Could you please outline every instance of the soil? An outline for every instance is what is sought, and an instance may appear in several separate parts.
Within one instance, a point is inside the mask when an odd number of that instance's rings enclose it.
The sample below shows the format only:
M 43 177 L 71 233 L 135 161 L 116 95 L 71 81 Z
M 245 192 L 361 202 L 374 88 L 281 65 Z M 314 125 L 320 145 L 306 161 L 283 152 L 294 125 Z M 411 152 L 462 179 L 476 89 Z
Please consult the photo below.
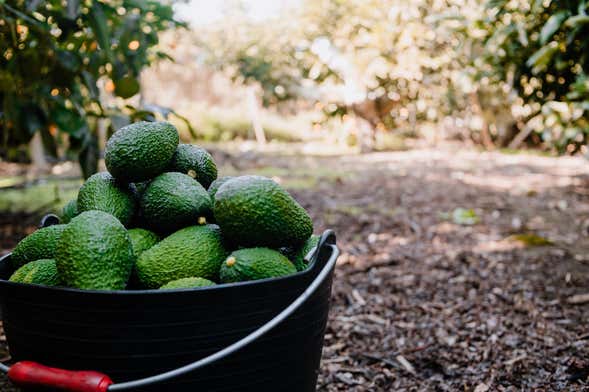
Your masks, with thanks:
M 449 147 L 435 150 L 429 149 L 339 157 L 306 157 L 246 152 L 230 155 L 221 151 L 213 152 L 227 172 L 263 172 L 284 183 L 311 214 L 319 232 L 327 228 L 335 229 L 342 254 L 338 262 L 318 390 L 325 391 L 589 391 L 589 174 L 589 163 L 581 158 L 552 158 L 527 154 L 509 155 Z M 8 250 L 26 233 L 33 229 L 39 217 L 0 215 L 1 249 Z M 8 386 L 0 381 L 0 391 L 13 391 Z

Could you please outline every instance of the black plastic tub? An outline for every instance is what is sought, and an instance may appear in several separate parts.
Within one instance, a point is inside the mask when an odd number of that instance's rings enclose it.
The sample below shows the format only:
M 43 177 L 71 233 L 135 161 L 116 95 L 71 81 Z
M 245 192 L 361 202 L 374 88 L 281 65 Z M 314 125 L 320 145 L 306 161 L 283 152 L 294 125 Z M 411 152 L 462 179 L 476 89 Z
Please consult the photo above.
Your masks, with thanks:
M 95 370 L 109 375 L 116 384 L 142 378 L 180 367 L 218 351 L 256 330 L 282 311 L 300 296 L 328 265 L 329 273 L 307 300 L 290 316 L 257 340 L 229 356 L 202 368 L 164 382 L 142 387 L 133 391 L 287 391 L 298 392 L 315 391 L 328 312 L 334 263 L 339 253 L 332 234 L 325 233 L 316 256 L 308 270 L 287 277 L 183 290 L 101 291 L 87 291 L 13 283 L 6 280 L 11 274 L 9 255 L 0 259 L 0 297 L 4 327 L 13 361 L 31 360 L 53 367 L 68 369 Z

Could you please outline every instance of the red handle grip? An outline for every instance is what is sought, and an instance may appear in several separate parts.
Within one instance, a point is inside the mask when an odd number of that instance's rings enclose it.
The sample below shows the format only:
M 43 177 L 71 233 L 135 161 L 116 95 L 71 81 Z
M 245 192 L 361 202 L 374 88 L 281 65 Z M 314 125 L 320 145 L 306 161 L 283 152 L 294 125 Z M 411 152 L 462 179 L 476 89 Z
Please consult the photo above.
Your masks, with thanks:
M 71 371 L 48 367 L 34 362 L 26 361 L 22 361 L 11 366 L 7 375 L 16 385 L 24 387 L 50 387 L 71 392 L 107 392 L 108 388 L 113 382 L 107 375 L 93 371 Z

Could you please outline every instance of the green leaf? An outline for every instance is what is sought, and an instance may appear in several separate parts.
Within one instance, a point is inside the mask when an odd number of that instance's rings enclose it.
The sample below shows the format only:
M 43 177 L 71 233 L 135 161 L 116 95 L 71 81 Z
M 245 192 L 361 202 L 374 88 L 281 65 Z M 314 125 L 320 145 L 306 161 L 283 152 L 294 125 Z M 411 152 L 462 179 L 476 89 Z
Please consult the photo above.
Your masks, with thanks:
M 56 50 L 56 56 L 58 61 L 61 66 L 67 70 L 74 72 L 79 68 L 81 64 L 80 60 L 77 55 L 71 52 L 64 50 Z
M 111 57 L 110 35 L 108 26 L 107 19 L 104 12 L 103 5 L 99 2 L 93 2 L 93 6 L 89 8 L 89 14 L 88 14 L 90 26 L 100 47 L 104 50 L 109 58 Z
M 558 50 L 558 46 L 555 41 L 550 44 L 542 47 L 528 58 L 525 64 L 529 67 L 532 67 L 536 69 L 535 74 L 539 70 L 543 69 L 551 62 L 553 57 Z
M 568 17 L 569 13 L 568 11 L 561 11 L 552 15 L 546 22 L 542 28 L 540 34 L 540 38 L 539 40 L 542 45 L 546 44 L 548 41 L 560 27 L 563 21 Z
M 92 99 L 98 99 L 99 97 L 99 91 L 96 83 L 97 83 L 95 78 L 92 74 L 87 71 L 82 71 L 82 73 L 81 73 L 84 83 L 84 84 L 88 89 L 89 92 Z
M 127 76 L 115 81 L 115 94 L 120 97 L 126 99 L 131 97 L 138 93 L 140 89 L 140 85 L 138 80 L 131 76 Z
M 70 19 L 76 19 L 80 12 L 80 0 L 67 0 L 67 17 Z
M 69 134 L 74 137 L 79 138 L 83 135 L 83 129 L 87 127 L 87 124 L 84 118 L 74 109 L 69 109 L 60 106 L 54 109 L 51 113 L 51 117 L 60 130 Z
M 587 24 L 589 23 L 589 15 L 586 15 L 582 14 L 580 15 L 576 15 L 571 17 L 566 20 L 565 25 L 565 26 L 570 27 L 576 27 Z
M 452 214 L 452 220 L 455 224 L 462 225 L 473 225 L 479 222 L 480 220 L 475 211 L 472 209 L 456 208 Z
M 507 238 L 511 240 L 517 241 L 528 247 L 541 246 L 546 246 L 553 245 L 553 242 L 545 238 L 535 234 L 531 233 L 524 233 L 520 234 L 516 234 Z

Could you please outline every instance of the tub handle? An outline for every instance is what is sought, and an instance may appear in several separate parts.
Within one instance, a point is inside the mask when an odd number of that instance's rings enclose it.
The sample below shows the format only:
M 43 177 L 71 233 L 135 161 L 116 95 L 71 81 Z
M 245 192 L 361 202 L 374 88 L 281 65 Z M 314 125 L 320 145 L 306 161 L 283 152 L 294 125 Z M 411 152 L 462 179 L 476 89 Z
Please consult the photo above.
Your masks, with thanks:
M 93 371 L 71 371 L 55 368 L 48 367 L 35 362 L 27 361 L 21 361 L 11 366 L 8 372 L 8 377 L 17 385 L 23 387 L 45 387 L 50 386 L 64 391 L 79 392 L 107 392 L 109 386 L 114 383 L 107 375 Z
M 27 387 L 50 387 L 70 392 L 113 392 L 131 390 L 152 385 L 161 382 L 169 380 L 201 368 L 225 358 L 260 338 L 291 315 L 314 294 L 317 289 L 330 274 L 335 265 L 339 250 L 336 245 L 336 238 L 333 230 L 326 230 L 321 236 L 317 246 L 305 257 L 310 264 L 319 262 L 319 256 L 330 249 L 331 255 L 322 267 L 320 272 L 302 294 L 294 300 L 291 304 L 262 326 L 236 342 L 206 357 L 181 367 L 156 375 L 132 381 L 114 384 L 107 375 L 93 371 L 74 371 L 52 368 L 34 362 L 26 361 L 19 362 L 9 367 L 0 363 L 0 370 L 8 373 L 8 377 L 17 385 Z

